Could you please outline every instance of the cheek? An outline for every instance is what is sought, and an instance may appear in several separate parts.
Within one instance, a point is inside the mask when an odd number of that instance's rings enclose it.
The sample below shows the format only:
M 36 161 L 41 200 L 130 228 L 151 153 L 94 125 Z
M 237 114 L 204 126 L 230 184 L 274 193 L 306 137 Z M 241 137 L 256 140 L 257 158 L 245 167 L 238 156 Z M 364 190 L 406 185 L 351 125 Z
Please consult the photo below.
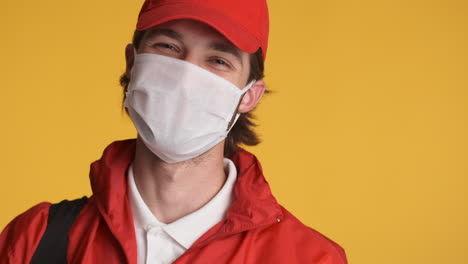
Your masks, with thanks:
M 157 53 L 154 48 L 151 47 L 146 45 L 142 45 L 138 48 L 137 53 L 141 54 L 139 53 L 150 53 L 157 54 Z
M 243 83 L 242 87 L 244 87 L 248 84 L 249 80 L 250 70 L 251 65 L 250 64 L 250 55 L 248 55 L 243 58 L 243 64 L 244 66 L 242 70 L 242 85 Z
M 239 87 L 243 88 L 248 84 L 249 80 L 249 74 L 250 72 L 249 67 L 245 67 L 242 72 L 240 77 L 240 81 L 241 83 Z M 247 65 L 249 66 L 248 63 Z
M 247 76 L 246 78 L 246 73 L 242 72 L 228 71 L 230 72 L 222 71 L 215 71 L 209 68 L 208 69 L 204 67 L 202 67 L 209 71 L 218 76 L 230 82 L 236 86 L 240 89 L 244 88 L 246 86 Z
M 248 54 L 246 53 L 242 59 L 243 59 L 242 64 L 239 63 L 238 69 L 234 71 L 229 74 L 231 76 L 225 76 L 224 78 L 228 80 L 239 88 L 242 89 L 247 86 L 249 80 L 250 70 L 250 63 Z
M 246 72 L 240 72 L 242 73 L 238 73 L 228 76 L 223 77 L 235 85 L 240 89 L 242 89 L 247 85 L 248 77 L 248 73 Z

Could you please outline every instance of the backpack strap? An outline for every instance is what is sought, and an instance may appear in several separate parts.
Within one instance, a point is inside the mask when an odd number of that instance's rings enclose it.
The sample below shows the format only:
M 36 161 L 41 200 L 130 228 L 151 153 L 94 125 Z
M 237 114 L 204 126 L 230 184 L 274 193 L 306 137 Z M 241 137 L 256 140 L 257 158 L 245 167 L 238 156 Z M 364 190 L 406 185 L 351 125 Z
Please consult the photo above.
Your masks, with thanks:
M 64 200 L 59 203 L 53 204 L 50 206 L 47 227 L 33 256 L 30 263 L 33 264 L 47 263 L 54 264 L 65 264 L 67 261 L 68 235 L 73 224 L 80 211 L 87 201 L 89 199 L 85 196 L 82 198 L 70 201 Z

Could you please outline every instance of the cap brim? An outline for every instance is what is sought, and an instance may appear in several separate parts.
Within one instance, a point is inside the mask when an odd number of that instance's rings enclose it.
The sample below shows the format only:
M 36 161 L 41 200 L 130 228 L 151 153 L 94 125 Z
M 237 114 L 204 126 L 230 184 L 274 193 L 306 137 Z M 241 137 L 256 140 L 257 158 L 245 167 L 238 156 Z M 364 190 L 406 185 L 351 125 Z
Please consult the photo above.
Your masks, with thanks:
M 199 5 L 201 4 L 193 5 L 186 3 L 174 3 L 152 8 L 152 9 L 140 15 L 137 25 L 137 30 L 144 30 L 154 26 L 168 21 L 180 19 L 194 19 L 209 25 L 218 31 L 237 47 L 241 50 L 250 53 L 256 52 L 261 46 L 260 41 L 252 33 L 248 31 L 241 25 L 235 22 L 232 18 L 225 16 L 218 11 Z

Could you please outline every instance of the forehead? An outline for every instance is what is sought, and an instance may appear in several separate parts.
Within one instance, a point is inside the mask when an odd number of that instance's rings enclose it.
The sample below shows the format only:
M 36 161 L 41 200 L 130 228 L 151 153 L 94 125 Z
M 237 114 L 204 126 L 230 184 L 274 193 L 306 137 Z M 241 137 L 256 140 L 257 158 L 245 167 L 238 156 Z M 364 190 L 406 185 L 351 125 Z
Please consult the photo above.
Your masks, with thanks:
M 222 40 L 230 43 L 222 34 L 212 27 L 202 22 L 196 20 L 188 19 L 176 19 L 178 20 L 173 20 L 162 23 L 152 27 L 149 31 L 154 31 L 160 29 L 172 29 L 181 33 L 182 34 L 196 34 L 202 37 L 207 37 Z

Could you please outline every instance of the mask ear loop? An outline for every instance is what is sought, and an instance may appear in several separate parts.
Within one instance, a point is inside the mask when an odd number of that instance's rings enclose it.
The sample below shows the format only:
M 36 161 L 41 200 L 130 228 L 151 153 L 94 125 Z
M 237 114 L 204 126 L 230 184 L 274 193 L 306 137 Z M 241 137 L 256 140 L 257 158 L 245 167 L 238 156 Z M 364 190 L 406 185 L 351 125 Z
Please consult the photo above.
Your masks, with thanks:
M 231 125 L 228 130 L 227 129 L 226 135 L 229 134 L 229 133 L 234 126 L 240 116 L 240 113 L 236 113 L 236 115 Z
M 257 80 L 252 80 L 246 87 L 239 91 L 241 96 L 245 94 L 253 85 L 256 81 Z M 236 115 L 231 125 L 227 130 L 226 135 L 229 134 L 229 133 L 234 126 L 240 116 L 240 113 L 237 113 L 237 107 L 236 109 Z M 240 105 L 240 102 L 239 103 Z

